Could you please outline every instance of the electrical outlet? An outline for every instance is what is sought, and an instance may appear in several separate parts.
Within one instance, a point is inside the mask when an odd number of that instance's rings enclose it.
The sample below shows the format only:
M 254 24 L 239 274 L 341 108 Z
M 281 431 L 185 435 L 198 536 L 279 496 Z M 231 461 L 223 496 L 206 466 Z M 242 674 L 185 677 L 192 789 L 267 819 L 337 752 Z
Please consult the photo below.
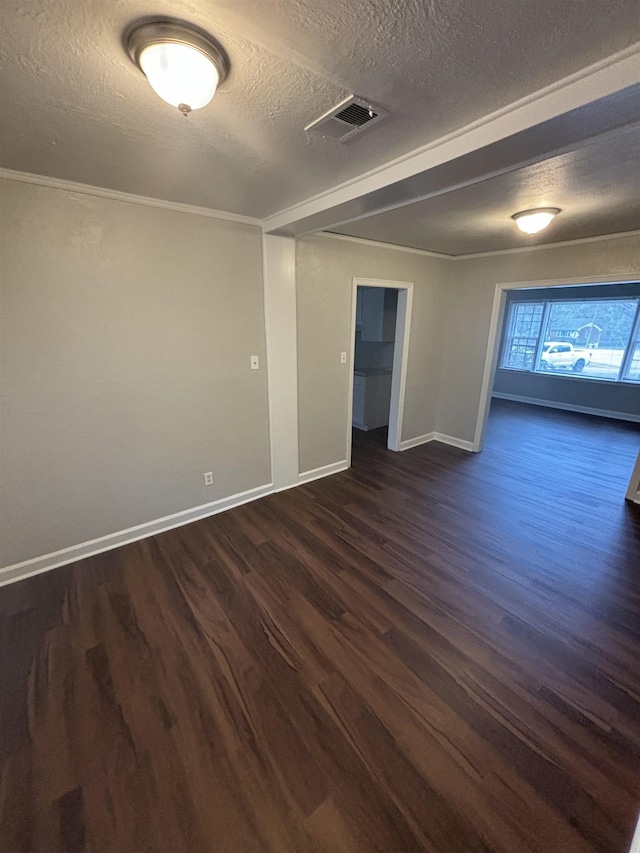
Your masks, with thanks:
M 347 362 L 347 353 L 345 352 L 341 352 L 340 357 L 340 363 L 342 364 L 346 364 Z
M 252 356 L 251 357 L 250 362 L 251 370 L 255 370 L 259 369 L 259 357 L 256 355 Z
M 213 472 L 208 472 L 204 473 L 204 482 L 205 486 L 209 486 L 214 484 L 214 479 Z

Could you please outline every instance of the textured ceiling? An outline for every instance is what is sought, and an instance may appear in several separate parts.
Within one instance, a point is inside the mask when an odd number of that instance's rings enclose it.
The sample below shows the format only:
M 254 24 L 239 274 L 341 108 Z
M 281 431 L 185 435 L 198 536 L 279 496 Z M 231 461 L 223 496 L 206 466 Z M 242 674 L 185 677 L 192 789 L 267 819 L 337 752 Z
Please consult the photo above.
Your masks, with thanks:
M 640 124 L 633 124 L 592 139 L 575 149 L 537 163 L 419 202 L 332 229 L 338 233 L 455 255 L 506 249 L 575 239 L 640 229 Z M 544 232 L 532 237 L 520 232 L 510 218 L 513 213 L 536 207 L 559 207 L 562 212 Z
M 387 162 L 632 44 L 638 37 L 638 0 L 588 0 L 517 2 L 510 0 L 251 0 L 176 0 L 167 7 L 143 0 L 0 0 L 2 35 L 0 93 L 0 166 L 261 218 Z M 228 52 L 233 70 L 210 107 L 185 118 L 159 100 L 122 50 L 121 32 L 132 19 L 158 12 L 189 20 L 216 35 Z M 302 127 L 352 92 L 371 98 L 392 114 L 353 142 L 342 145 L 306 135 Z

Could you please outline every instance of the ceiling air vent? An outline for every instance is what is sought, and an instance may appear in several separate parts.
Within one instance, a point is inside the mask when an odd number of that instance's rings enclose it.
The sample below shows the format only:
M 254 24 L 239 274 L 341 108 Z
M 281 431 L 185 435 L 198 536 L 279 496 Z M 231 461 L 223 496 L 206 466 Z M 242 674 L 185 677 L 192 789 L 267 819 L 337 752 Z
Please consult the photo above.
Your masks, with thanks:
M 323 115 L 306 126 L 305 131 L 316 133 L 324 137 L 342 142 L 347 140 L 371 126 L 382 118 L 387 115 L 386 111 L 359 97 L 350 96 Z

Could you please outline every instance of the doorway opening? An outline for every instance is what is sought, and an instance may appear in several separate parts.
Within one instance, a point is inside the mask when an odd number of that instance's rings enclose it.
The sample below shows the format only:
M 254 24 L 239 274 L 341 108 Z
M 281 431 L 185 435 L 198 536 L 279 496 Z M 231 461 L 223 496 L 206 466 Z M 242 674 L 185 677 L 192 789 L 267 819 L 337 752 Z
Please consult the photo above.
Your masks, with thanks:
M 401 450 L 401 444 L 413 285 L 409 282 L 354 278 L 352 300 L 351 367 L 347 432 L 348 461 L 351 465 L 352 429 L 364 434 L 369 433 L 386 442 L 388 449 L 395 451 Z
M 588 281 L 566 279 L 496 284 L 473 448 L 475 452 L 482 451 L 492 397 L 610 417 L 636 420 L 635 394 L 640 375 L 640 360 L 634 361 L 636 349 L 640 351 L 640 307 L 638 303 L 638 278 L 593 277 Z M 592 314 L 583 322 L 580 313 L 595 307 L 607 308 L 603 315 L 607 320 L 595 325 Z

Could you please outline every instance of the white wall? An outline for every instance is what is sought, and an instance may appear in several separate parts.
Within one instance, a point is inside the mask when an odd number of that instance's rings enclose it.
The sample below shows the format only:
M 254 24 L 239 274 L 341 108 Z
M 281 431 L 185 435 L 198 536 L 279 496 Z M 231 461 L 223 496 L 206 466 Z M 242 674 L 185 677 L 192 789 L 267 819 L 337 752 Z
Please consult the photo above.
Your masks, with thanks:
M 257 227 L 5 180 L 0 181 L 1 442 L 0 447 L 1 566 L 6 566 L 269 483 L 270 468 L 260 231 Z M 264 369 L 251 372 L 248 358 L 259 354 Z M 203 486 L 203 471 L 214 471 L 215 486 Z
M 271 483 L 261 233 L 254 226 L 0 179 L 0 566 L 8 566 L 264 486 Z M 357 277 L 411 281 L 415 284 L 402 441 L 437 431 L 470 442 L 474 437 L 495 283 L 628 275 L 640 269 L 640 239 L 633 235 L 587 243 L 454 261 L 318 235 L 296 242 L 296 287 L 289 272 L 284 283 L 270 270 L 279 300 L 286 294 L 289 326 L 297 311 L 299 473 L 340 463 L 345 459 L 350 365 L 340 365 L 340 351 L 350 351 L 352 278 Z M 293 468 L 284 485 L 296 480 L 295 441 L 284 441 L 283 466 Z M 295 363 L 295 335 L 293 330 L 280 357 Z M 288 369 L 286 380 L 296 412 L 294 372 Z M 249 356 L 259 355 L 263 369 L 250 371 Z M 203 471 L 215 473 L 215 486 L 203 486 Z M 275 363 L 273 381 L 281 384 L 285 371 Z M 272 335 L 280 341 L 277 323 Z
M 347 454 L 346 439 L 350 365 L 340 365 L 340 352 L 350 350 L 352 277 L 360 277 L 415 282 L 402 441 L 434 431 L 435 427 L 443 328 L 446 279 L 450 265 L 449 261 L 395 249 L 319 236 L 297 240 L 296 253 L 298 352 L 299 459 L 301 473 L 343 461 Z
M 586 282 L 592 277 L 609 276 L 613 279 L 634 274 L 640 270 L 640 238 L 637 234 L 555 247 L 551 246 L 525 251 L 451 261 L 451 272 L 447 296 L 446 321 L 437 416 L 437 431 L 473 442 L 478 413 L 495 287 L 496 283 L 527 282 L 545 282 L 556 279 L 576 279 Z

